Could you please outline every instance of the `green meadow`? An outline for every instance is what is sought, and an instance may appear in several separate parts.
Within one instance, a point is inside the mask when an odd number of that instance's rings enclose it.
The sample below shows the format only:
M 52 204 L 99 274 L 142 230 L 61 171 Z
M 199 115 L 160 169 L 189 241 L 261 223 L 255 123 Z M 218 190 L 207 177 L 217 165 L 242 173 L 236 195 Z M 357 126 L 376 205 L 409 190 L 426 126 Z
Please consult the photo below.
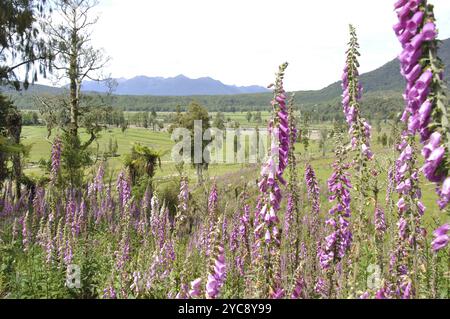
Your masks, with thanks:
M 115 179 L 123 166 L 124 157 L 129 153 L 134 143 L 138 143 L 166 153 L 162 159 L 162 166 L 156 171 L 155 179 L 157 186 L 171 181 L 173 177 L 179 174 L 171 158 L 171 150 L 175 143 L 171 139 L 170 133 L 164 132 L 155 132 L 149 129 L 131 127 L 123 132 L 120 128 L 110 128 L 101 132 L 100 137 L 92 147 L 99 157 L 98 162 L 107 151 L 110 139 L 117 140 L 118 149 L 116 157 L 106 159 L 110 178 Z M 332 172 L 332 164 L 334 157 L 334 139 L 327 139 L 324 157 L 318 140 L 312 139 L 306 153 L 303 144 L 297 143 L 296 149 L 301 175 L 305 164 L 309 162 L 315 168 L 318 179 L 323 189 L 326 189 L 326 182 Z M 48 138 L 46 127 L 26 126 L 22 132 L 23 144 L 31 147 L 26 163 L 25 172 L 30 175 L 36 177 L 45 173 L 39 164 L 40 159 L 50 159 L 52 137 Z M 259 174 L 259 166 L 248 164 L 211 164 L 205 174 L 206 178 L 222 178 L 226 184 L 228 178 L 241 179 L 245 177 L 256 180 Z M 373 132 L 372 148 L 376 155 L 376 160 L 380 165 L 382 174 L 378 177 L 380 192 L 379 197 L 380 201 L 384 201 L 386 196 L 385 192 L 387 180 L 387 168 L 395 155 L 391 148 L 383 146 L 377 143 L 377 132 Z M 426 215 L 433 219 L 439 216 L 434 186 L 423 179 L 424 203 L 431 214 Z M 257 123 L 247 122 L 246 113 L 237 112 L 235 113 L 224 113 L 225 119 L 231 119 L 240 123 L 242 127 L 255 127 Z M 196 180 L 195 169 L 190 165 L 185 165 L 184 170 L 192 180 Z M 333 125 L 324 123 L 320 125 L 315 125 L 310 128 L 315 130 L 326 128 L 331 131 Z M 87 134 L 82 134 L 82 139 L 88 139 Z M 264 119 L 268 117 L 268 113 L 264 113 Z M 384 133 L 388 129 L 384 128 L 380 134 Z M 86 174 L 93 174 L 93 171 L 87 171 Z M 55 130 L 52 135 L 59 134 Z M 212 113 L 212 118 L 216 114 Z

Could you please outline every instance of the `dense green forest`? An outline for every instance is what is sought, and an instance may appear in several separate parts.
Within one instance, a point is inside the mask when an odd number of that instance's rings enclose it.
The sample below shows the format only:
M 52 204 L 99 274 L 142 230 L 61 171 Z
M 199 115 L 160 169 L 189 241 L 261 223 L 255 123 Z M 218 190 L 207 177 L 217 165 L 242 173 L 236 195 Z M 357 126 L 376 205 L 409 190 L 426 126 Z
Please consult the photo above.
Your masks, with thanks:
M 248 95 L 224 96 L 202 96 L 180 97 L 131 96 L 113 96 L 110 100 L 110 106 L 126 111 L 139 111 L 174 112 L 178 109 L 185 111 L 188 105 L 192 102 L 197 102 L 205 107 L 211 112 L 229 112 L 266 111 L 270 109 L 271 94 L 250 94 Z M 296 104 L 300 111 L 305 112 L 310 112 L 312 121 L 328 121 L 343 118 L 341 107 L 341 99 L 339 95 L 325 100 L 320 93 L 320 90 L 315 92 L 297 92 L 295 98 Z M 386 91 L 382 92 L 369 92 L 365 95 L 362 103 L 364 106 L 363 110 L 364 116 L 370 119 L 388 119 L 396 116 L 403 108 L 404 102 L 400 92 L 392 91 Z M 39 104 L 33 94 L 27 92 L 23 93 L 11 94 L 16 105 L 23 110 L 35 110 L 39 108 Z M 103 96 L 99 94 L 91 94 L 93 103 L 102 101 Z

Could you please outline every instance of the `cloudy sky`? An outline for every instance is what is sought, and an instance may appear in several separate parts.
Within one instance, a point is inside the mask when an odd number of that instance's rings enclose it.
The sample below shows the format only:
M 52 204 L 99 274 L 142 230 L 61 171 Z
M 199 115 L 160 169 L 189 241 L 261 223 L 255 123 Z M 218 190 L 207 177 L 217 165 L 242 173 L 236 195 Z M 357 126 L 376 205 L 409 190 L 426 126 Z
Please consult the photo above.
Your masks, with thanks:
M 131 77 L 139 75 L 171 77 L 180 74 L 193 78 L 209 76 L 228 84 L 245 85 L 267 85 L 272 82 L 278 65 L 287 60 L 290 64 L 286 78 L 287 90 L 300 90 L 319 89 L 340 78 L 348 36 L 348 24 L 352 23 L 357 27 L 361 48 L 361 71 L 366 72 L 377 68 L 395 57 L 401 49 L 391 29 L 397 18 L 393 10 L 394 0 L 379 0 L 373 1 L 349 0 L 208 0 L 100 0 L 99 11 L 100 19 L 94 31 L 94 46 L 104 48 L 112 59 L 106 71 L 116 77 Z M 435 7 L 441 39 L 450 38 L 450 0 L 431 0 Z

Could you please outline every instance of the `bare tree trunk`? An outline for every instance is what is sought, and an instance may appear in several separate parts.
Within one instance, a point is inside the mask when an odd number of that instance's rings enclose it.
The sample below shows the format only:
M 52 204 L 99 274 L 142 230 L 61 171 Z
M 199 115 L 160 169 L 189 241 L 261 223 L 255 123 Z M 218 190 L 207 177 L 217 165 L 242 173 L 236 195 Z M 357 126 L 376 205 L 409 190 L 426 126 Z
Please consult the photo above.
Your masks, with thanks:
M 78 47 L 77 49 L 78 43 L 76 31 L 73 31 L 71 38 L 71 51 L 69 71 L 70 87 L 70 96 L 71 100 L 70 113 L 70 136 L 74 137 L 78 136 L 78 116 L 79 96 L 78 71 Z M 74 15 L 74 26 L 76 26 L 76 15 Z
M 14 143 L 18 145 L 20 141 L 22 129 L 22 117 L 19 111 L 15 110 L 10 116 L 8 127 L 9 133 Z M 15 194 L 17 199 L 21 197 L 21 188 L 22 172 L 21 157 L 20 153 L 15 153 L 12 155 L 13 173 L 13 178 L 15 181 Z
M 202 185 L 204 181 L 203 178 L 203 168 L 202 164 L 197 164 L 196 167 L 196 171 L 198 179 L 198 184 L 201 185 Z
M 22 171 L 21 158 L 20 154 L 14 154 L 12 159 L 13 165 L 13 173 L 16 184 L 15 186 L 16 188 L 15 195 L 16 193 L 16 199 L 19 199 L 21 196 L 21 189 Z
M 0 192 L 3 188 L 3 184 L 6 178 L 6 158 L 6 154 L 2 152 L 0 152 Z

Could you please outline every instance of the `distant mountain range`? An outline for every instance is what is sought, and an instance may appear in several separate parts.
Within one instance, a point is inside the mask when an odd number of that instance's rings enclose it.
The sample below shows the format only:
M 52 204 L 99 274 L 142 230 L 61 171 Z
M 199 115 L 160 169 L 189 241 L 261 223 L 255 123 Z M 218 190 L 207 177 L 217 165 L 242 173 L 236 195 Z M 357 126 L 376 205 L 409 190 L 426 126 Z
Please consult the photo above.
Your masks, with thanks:
M 118 87 L 114 93 L 127 99 L 127 107 L 131 107 L 135 104 L 143 103 L 143 99 L 147 105 L 153 103 L 160 106 L 167 105 L 188 103 L 194 98 L 205 103 L 208 108 L 215 105 L 236 106 L 260 106 L 267 105 L 271 97 L 270 91 L 260 86 L 241 87 L 226 85 L 219 81 L 210 78 L 190 79 L 182 75 L 173 78 L 151 77 L 140 76 L 130 79 L 117 79 Z M 365 96 L 392 96 L 400 99 L 406 83 L 400 73 L 400 67 L 398 59 L 393 60 L 373 71 L 361 75 L 360 79 L 364 88 Z M 342 93 L 341 82 L 338 81 L 320 90 L 312 91 L 296 91 L 296 102 L 302 105 L 309 105 L 329 103 L 339 101 Z M 30 101 L 26 96 L 43 93 L 53 94 L 64 91 L 60 88 L 50 87 L 40 85 L 33 85 L 29 90 L 18 93 L 11 90 L 5 90 L 16 98 L 16 102 L 19 107 L 31 108 Z M 439 51 L 439 55 L 446 66 L 444 78 L 450 84 L 450 38 L 442 41 Z M 82 89 L 86 92 L 106 92 L 107 88 L 104 83 L 94 82 L 85 82 Z M 119 99 L 119 107 L 122 104 Z M 166 100 L 165 96 L 171 97 Z
M 249 94 L 270 92 L 269 90 L 260 86 L 244 86 L 240 87 L 232 85 L 226 85 L 219 81 L 209 77 L 205 77 L 197 79 L 191 79 L 183 75 L 170 78 L 138 76 L 130 79 L 118 78 L 120 79 L 114 79 L 117 83 L 117 87 L 113 94 L 122 95 L 140 95 L 163 96 L 182 96 L 205 95 L 226 95 Z M 105 93 L 109 90 L 105 82 L 101 82 L 87 81 L 83 83 L 82 90 L 86 92 L 94 92 Z

